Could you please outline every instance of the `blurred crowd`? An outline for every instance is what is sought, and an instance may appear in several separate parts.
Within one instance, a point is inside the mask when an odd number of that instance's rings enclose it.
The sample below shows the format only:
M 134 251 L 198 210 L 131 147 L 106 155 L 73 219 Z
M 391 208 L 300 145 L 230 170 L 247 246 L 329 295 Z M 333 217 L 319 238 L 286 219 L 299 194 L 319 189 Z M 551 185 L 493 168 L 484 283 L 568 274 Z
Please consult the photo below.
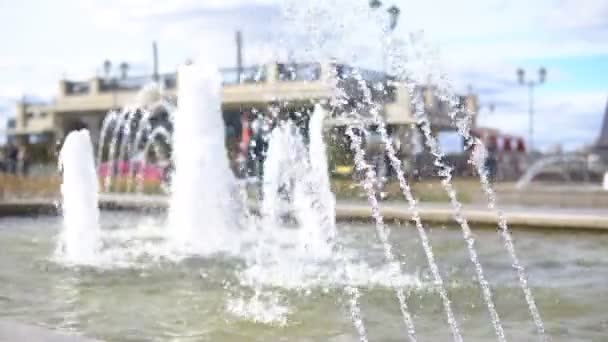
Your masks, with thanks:
M 14 144 L 10 143 L 0 149 L 0 172 L 2 172 L 17 175 L 27 175 L 29 166 L 29 160 L 26 146 L 18 146 Z

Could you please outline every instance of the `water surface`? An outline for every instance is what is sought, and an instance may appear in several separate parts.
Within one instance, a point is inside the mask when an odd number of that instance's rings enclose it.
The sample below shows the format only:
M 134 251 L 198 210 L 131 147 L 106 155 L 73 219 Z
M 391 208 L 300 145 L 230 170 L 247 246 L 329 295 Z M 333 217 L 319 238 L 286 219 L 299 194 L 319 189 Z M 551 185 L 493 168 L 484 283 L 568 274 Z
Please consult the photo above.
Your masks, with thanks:
M 104 212 L 101 219 L 103 228 L 120 247 L 117 258 L 126 262 L 102 267 L 68 267 L 51 259 L 62 220 L 56 217 L 0 218 L 0 316 L 64 331 L 70 331 L 103 340 L 120 341 L 165 341 L 352 341 L 358 338 L 351 322 L 346 299 L 337 280 L 332 284 L 332 272 L 308 273 L 278 267 L 262 275 L 263 295 L 252 301 L 254 289 L 244 278 L 247 271 L 246 261 L 234 256 L 193 257 L 178 261 L 137 254 L 121 255 L 154 246 L 156 233 L 164 228 L 164 217 Z M 514 235 L 518 252 L 531 277 L 530 282 L 547 329 L 555 341 L 605 341 L 608 337 L 608 251 L 608 235 L 574 232 L 534 232 L 517 230 Z M 389 287 L 391 280 L 383 270 L 382 248 L 371 225 L 359 224 L 340 224 L 339 233 L 353 259 L 366 263 L 356 274 L 362 291 L 361 306 L 370 341 L 402 341 L 406 336 L 394 291 Z M 428 233 L 465 339 L 469 341 L 495 341 L 491 323 L 481 297 L 460 231 L 454 228 L 434 227 Z M 401 283 L 408 287 L 410 306 L 420 341 L 450 341 L 451 337 L 439 297 L 430 284 L 430 274 L 415 229 L 405 226 L 392 226 L 391 240 L 402 264 L 404 276 Z M 514 341 L 535 341 L 536 332 L 508 257 L 495 230 L 473 228 L 478 242 L 478 250 L 509 340 Z

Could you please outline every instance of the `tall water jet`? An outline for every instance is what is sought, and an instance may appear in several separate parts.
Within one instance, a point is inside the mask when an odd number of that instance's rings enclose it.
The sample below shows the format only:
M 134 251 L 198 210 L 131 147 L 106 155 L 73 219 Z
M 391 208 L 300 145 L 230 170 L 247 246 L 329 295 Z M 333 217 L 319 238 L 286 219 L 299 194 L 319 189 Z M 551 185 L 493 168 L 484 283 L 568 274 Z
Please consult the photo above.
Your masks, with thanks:
M 299 247 L 302 251 L 301 255 L 307 258 L 324 259 L 331 257 L 332 247 L 330 241 L 333 237 L 335 220 L 333 195 L 330 190 L 325 151 L 325 147 L 322 136 L 322 126 L 325 112 L 318 106 L 312 116 L 310 127 L 310 144 L 308 150 L 304 144 L 304 140 L 297 127 L 290 121 L 281 124 L 272 131 L 269 141 L 269 146 L 266 160 L 264 166 L 264 172 L 262 212 L 265 220 L 265 228 L 282 226 L 282 217 L 291 216 L 298 222 Z
M 337 237 L 335 222 L 335 197 L 330 188 L 330 180 L 326 145 L 323 139 L 323 125 L 326 113 L 324 109 L 320 104 L 316 104 L 309 122 L 310 145 L 309 150 L 310 164 L 311 170 L 310 174 L 314 180 L 313 184 L 313 188 L 316 192 L 318 201 L 314 205 L 319 213 L 321 230 L 323 228 L 325 234 L 321 235 L 326 241 L 328 248 L 334 250 L 336 260 L 344 266 L 344 272 L 349 284 L 353 276 L 349 272 L 348 262 L 343 250 L 343 246 L 336 241 Z M 358 288 L 346 283 L 344 290 L 348 296 L 351 318 L 359 337 L 359 341 L 364 342 L 368 341 L 366 329 L 363 322 L 361 310 L 359 306 L 359 301 L 360 293 Z
M 221 77 L 217 69 L 204 63 L 180 66 L 178 96 L 179 102 L 174 121 L 173 148 L 173 155 L 175 166 L 175 174 L 173 178 L 169 217 L 169 234 L 176 247 L 190 253 L 205 254 L 228 249 L 235 241 L 229 232 L 235 230 L 240 213 L 233 195 L 237 187 L 235 178 L 230 168 L 226 153 L 224 125 L 221 109 L 220 91 L 221 87 Z
M 323 123 L 325 116 L 325 112 L 321 105 L 316 104 L 309 122 L 309 128 L 308 169 L 296 183 L 295 192 L 296 215 L 300 223 L 302 247 L 315 258 L 327 258 L 331 255 L 335 234 L 335 199 L 330 187 L 326 149 L 323 139 Z
M 63 219 L 64 223 L 62 232 L 60 233 L 56 253 L 58 257 L 69 263 L 80 264 L 89 264 L 94 262 L 101 246 L 99 219 L 98 196 L 98 181 L 95 169 L 94 154 L 89 132 L 87 129 L 71 132 L 67 137 L 61 150 L 59 158 L 59 166 L 63 173 L 63 182 L 61 186 Z
M 281 217 L 287 215 L 292 208 L 295 183 L 304 176 L 304 171 L 308 166 L 308 162 L 303 139 L 291 121 L 280 123 L 270 134 L 268 148 L 264 165 L 263 190 L 262 214 L 266 221 L 266 226 L 275 226 L 280 225 Z

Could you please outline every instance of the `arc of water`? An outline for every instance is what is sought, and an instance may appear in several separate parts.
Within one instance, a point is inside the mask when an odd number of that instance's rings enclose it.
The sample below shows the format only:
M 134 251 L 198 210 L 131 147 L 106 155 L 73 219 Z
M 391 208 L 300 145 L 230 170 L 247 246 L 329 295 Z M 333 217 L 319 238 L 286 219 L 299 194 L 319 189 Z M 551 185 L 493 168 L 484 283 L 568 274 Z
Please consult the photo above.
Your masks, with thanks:
M 372 211 L 372 216 L 376 223 L 376 230 L 383 247 L 385 257 L 388 261 L 392 276 L 398 275 L 401 272 L 400 267 L 392 251 L 392 247 L 389 241 L 389 231 L 385 224 L 379 208 L 376 191 L 374 187 L 376 183 L 376 176 L 375 172 L 365 160 L 365 153 L 362 147 L 362 140 L 360 136 L 353 131 L 356 127 L 350 126 L 345 130 L 351 141 L 351 148 L 355 154 L 355 166 L 357 170 L 364 173 L 365 179 L 362 184 L 366 192 Z M 399 303 L 404 322 L 406 326 L 409 340 L 413 342 L 417 340 L 415 328 L 411 315 L 408 308 L 406 296 L 401 286 L 396 286 L 395 290 Z M 360 123 L 358 129 L 363 129 Z
M 497 208 L 495 192 L 487 178 L 483 173 L 479 173 L 480 181 L 482 188 L 486 194 L 488 202 L 488 208 L 495 210 L 498 214 L 499 218 L 499 231 L 510 256 L 512 264 L 518 275 L 520 287 L 524 293 L 525 299 L 541 340 L 546 341 L 550 340 L 545 330 L 541 316 L 528 283 L 528 277 L 524 268 L 518 260 L 506 220 L 500 209 Z M 448 77 L 442 73 L 436 76 L 438 89 L 437 93 L 442 101 L 446 101 L 449 105 L 448 109 L 448 113 L 452 121 L 456 126 L 460 135 L 467 141 L 471 142 L 472 138 L 470 127 L 472 121 L 473 115 L 470 111 L 461 109 L 460 99 L 456 96 Z M 401 79 L 416 79 L 406 68 L 407 59 L 408 52 L 403 49 L 408 48 L 422 40 L 421 34 L 410 34 L 407 43 L 394 44 L 390 35 L 387 36 L 389 40 L 389 44 L 392 50 L 388 56 L 391 68 L 399 75 Z M 479 169 L 484 167 L 480 163 L 481 161 L 470 160 L 471 163 Z M 463 113 L 467 114 L 463 117 L 458 118 L 458 114 Z M 430 54 L 425 54 L 428 58 Z
M 128 149 L 129 161 L 129 173 L 127 177 L 127 181 L 126 192 L 131 192 L 132 187 L 135 174 L 135 165 L 136 161 L 135 158 L 141 144 L 142 140 L 147 133 L 153 129 L 149 121 L 150 113 L 151 112 L 145 111 L 139 124 L 138 129 L 133 140 Z
M 481 288 L 484 301 L 487 307 L 497 336 L 500 341 L 506 341 L 503 328 L 493 300 L 491 290 L 488 282 L 485 278 L 484 272 L 475 247 L 476 242 L 467 220 L 462 213 L 462 205 L 457 198 L 456 191 L 451 183 L 452 175 L 452 169 L 442 160 L 444 156 L 438 144 L 437 140 L 432 134 L 430 121 L 424 110 L 424 106 L 419 92 L 415 90 L 415 85 L 408 81 L 407 86 L 415 107 L 414 116 L 421 128 L 425 137 L 426 143 L 435 159 L 435 165 L 439 169 L 438 173 L 442 179 L 441 183 L 444 190 L 448 194 L 453 211 L 453 216 L 455 220 L 461 227 L 463 238 L 466 242 L 470 260 L 473 263 L 476 275 Z
M 130 111 L 124 108 L 118 115 L 112 135 L 112 139 L 110 143 L 108 155 L 108 171 L 104 181 L 104 192 L 110 192 L 114 174 L 114 169 L 116 161 L 116 150 L 119 138 L 119 135 L 122 129 L 125 119 L 130 115 Z
M 105 116 L 100 129 L 100 136 L 98 145 L 97 160 L 97 167 L 99 168 L 102 162 L 103 158 L 103 149 L 105 146 L 105 139 L 109 128 L 111 123 L 115 121 L 118 115 L 118 111 L 111 111 Z
M 392 251 L 392 247 L 388 239 L 388 231 L 384 225 L 383 218 L 380 212 L 376 196 L 376 192 L 373 186 L 376 182 L 376 177 L 375 172 L 371 170 L 365 159 L 365 155 L 362 149 L 362 141 L 360 137 L 353 132 L 354 127 L 348 127 L 346 133 L 351 139 L 351 149 L 355 154 L 355 168 L 362 171 L 368 170 L 365 173 L 366 178 L 363 184 L 367 194 L 369 203 L 372 208 L 372 215 L 376 223 L 376 231 L 382 243 L 385 256 L 391 267 L 391 272 L 397 275 L 400 271 L 399 265 L 395 263 L 395 259 Z M 400 308 L 410 341 L 416 341 L 416 336 L 415 327 L 407 305 L 406 296 L 401 287 L 395 289 Z M 329 85 L 334 92 L 330 102 L 334 108 L 339 108 L 348 102 L 348 95 L 345 90 L 340 87 L 338 83 L 338 77 L 336 68 L 330 69 Z M 361 118 L 355 111 L 347 114 L 356 118 Z
M 150 133 L 148 141 L 142 151 L 142 159 L 136 177 L 136 192 L 142 193 L 144 188 L 144 169 L 147 162 L 147 157 L 151 146 L 156 143 L 156 139 L 161 136 L 166 142 L 171 143 L 171 135 L 165 127 L 160 126 L 157 127 Z
M 524 175 L 520 178 L 516 184 L 517 189 L 523 189 L 528 186 L 537 175 L 544 169 L 548 166 L 557 164 L 561 163 L 567 165 L 564 165 L 564 172 L 568 164 L 566 163 L 579 163 L 583 164 L 584 169 L 587 162 L 585 157 L 574 155 L 559 155 L 557 156 L 551 156 L 543 158 L 537 161 L 528 168 Z M 588 172 L 587 175 L 588 178 Z
M 443 154 L 437 142 L 437 140 L 432 134 L 430 121 L 424 110 L 424 103 L 420 95 L 416 90 L 416 85 L 413 83 L 408 71 L 401 65 L 397 63 L 396 56 L 396 51 L 391 51 L 393 46 L 392 38 L 392 34 L 384 34 L 382 41 L 384 49 L 389 49 L 388 60 L 391 69 L 396 69 L 405 82 L 414 106 L 414 118 L 421 127 L 426 140 L 426 144 L 430 149 L 435 160 L 434 164 L 439 169 L 438 173 L 442 179 L 441 183 L 444 190 L 448 195 L 453 211 L 453 216 L 455 220 L 461 227 L 463 238 L 466 242 L 470 260 L 474 266 L 475 272 L 482 291 L 482 296 L 488 310 L 498 340 L 502 342 L 506 340 L 504 329 L 502 325 L 492 297 L 492 293 L 489 284 L 485 278 L 484 272 L 475 247 L 475 240 L 467 221 L 462 212 L 462 204 L 458 201 L 455 190 L 451 182 L 452 176 L 452 169 L 443 160 Z M 401 56 L 401 61 L 407 60 Z
M 481 164 L 476 164 L 483 190 L 486 195 L 488 202 L 488 208 L 497 212 L 498 216 L 498 226 L 504 243 L 511 258 L 512 266 L 516 271 L 518 278 L 521 287 L 530 312 L 537 329 L 541 341 L 551 341 L 545 330 L 543 321 L 541 317 L 532 292 L 528 283 L 528 277 L 524 267 L 519 260 L 504 212 L 497 207 L 497 196 L 489 181 L 488 172 Z
M 132 112 L 126 119 L 124 123 L 124 131 L 121 140 L 120 138 L 118 157 L 118 162 L 123 162 L 125 158 L 125 154 L 131 155 L 127 154 L 127 150 L 131 145 L 131 134 L 133 122 L 136 117 L 135 112 Z M 131 164 L 130 162 L 127 162 L 127 183 L 129 180 L 128 175 L 130 174 Z
M 430 242 L 422 221 L 416 200 L 413 195 L 410 185 L 405 178 L 404 173 L 401 167 L 401 162 L 397 157 L 392 143 L 387 133 L 385 123 L 380 117 L 378 105 L 372 99 L 372 95 L 367 83 L 363 78 L 360 73 L 355 71 L 353 76 L 363 93 L 363 98 L 366 103 L 371 106 L 370 112 L 373 121 L 378 127 L 378 131 L 380 134 L 392 167 L 395 171 L 402 192 L 408 203 L 408 208 L 412 214 L 412 219 L 414 222 L 423 247 L 428 264 L 436 287 L 437 287 L 452 334 L 455 340 L 460 341 L 462 338 L 457 320 L 451 307 L 451 303 L 444 285 L 444 282 L 439 271 Z
M 498 198 L 490 182 L 482 160 L 473 156 L 470 161 L 477 168 L 482 189 L 486 195 L 489 209 L 495 211 L 498 216 L 498 226 L 500 234 L 506 249 L 511 259 L 512 266 L 515 270 L 530 313 L 541 341 L 549 341 L 551 340 L 545 329 L 541 315 L 528 282 L 528 276 L 524 266 L 523 266 L 518 258 L 506 217 L 501 209 L 497 206 Z M 442 98 L 450 104 L 449 116 L 456 125 L 461 136 L 467 141 L 472 141 L 472 136 L 470 131 L 469 122 L 473 114 L 465 110 L 466 117 L 459 119 L 457 118 L 458 108 L 458 102 L 448 85 L 448 89 L 443 91 Z M 478 139 L 477 143 L 483 147 L 483 144 Z

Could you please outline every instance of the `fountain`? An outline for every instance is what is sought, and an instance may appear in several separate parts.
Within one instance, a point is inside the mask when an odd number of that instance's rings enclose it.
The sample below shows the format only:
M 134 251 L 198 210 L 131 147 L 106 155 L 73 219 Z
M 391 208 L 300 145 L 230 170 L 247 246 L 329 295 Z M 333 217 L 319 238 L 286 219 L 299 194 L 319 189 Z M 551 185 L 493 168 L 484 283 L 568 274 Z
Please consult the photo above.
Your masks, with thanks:
M 479 334 L 479 339 L 532 340 L 529 321 L 513 319 L 529 312 L 539 340 L 550 340 L 528 281 L 528 274 L 517 255 L 505 217 L 497 207 L 497 198 L 482 166 L 485 150 L 479 141 L 471 142 L 474 152 L 470 162 L 477 168 L 481 188 L 488 197 L 488 210 L 497 210 L 500 241 L 493 234 L 472 231 L 452 182 L 452 174 L 437 143 L 421 95 L 422 76 L 409 69 L 411 56 L 399 48 L 417 49 L 424 43 L 414 34 L 401 46 L 360 4 L 341 16 L 334 11 L 348 8 L 348 2 L 314 0 L 308 7 L 290 8 L 293 22 L 304 23 L 303 35 L 314 37 L 310 50 L 317 60 L 329 61 L 335 42 L 355 40 L 354 30 L 370 22 L 383 50 L 390 52 L 388 67 L 409 94 L 414 108 L 413 117 L 423 133 L 455 220 L 456 232 L 432 230 L 421 218 L 419 204 L 389 135 L 380 106 L 371 89 L 386 93 L 390 81 L 366 79 L 356 68 L 340 75 L 332 68 L 327 87 L 335 92 L 330 100 L 314 103 L 303 115 L 310 116 L 307 138 L 294 121 L 276 115 L 278 123 L 269 134 L 260 197 L 243 197 L 244 186 L 231 171 L 227 155 L 221 104 L 221 74 L 204 57 L 180 68 L 177 108 L 159 93 L 146 100 L 148 104 L 109 113 L 103 122 L 97 155 L 98 167 L 105 161 L 106 173 L 101 175 L 105 191 L 119 190 L 119 179 L 126 176 L 126 193 L 135 191 L 143 197 L 144 167 L 159 140 L 171 145 L 173 167 L 167 217 L 141 219 L 136 215 L 100 214 L 97 205 L 98 183 L 88 131 L 70 132 L 59 157 L 64 179 L 62 187 L 64 223 L 55 252 L 60 265 L 89 265 L 106 270 L 104 275 L 84 273 L 86 291 L 103 294 L 66 308 L 75 317 L 92 315 L 111 331 L 101 337 L 117 340 L 136 330 L 136 340 L 157 337 L 169 339 L 219 340 L 233 338 L 279 340 L 282 333 L 299 340 L 387 340 L 396 338 L 463 341 L 468 334 Z M 346 120 L 345 132 L 375 229 L 353 229 L 359 225 L 336 223 L 336 200 L 331 190 L 323 123 L 330 116 Z M 363 145 L 371 124 L 375 126 L 411 216 L 412 229 L 393 229 L 382 214 L 377 174 L 369 162 Z M 471 117 L 459 109 L 453 92 L 441 74 L 432 78 L 450 109 L 450 118 L 466 141 L 472 141 L 468 125 Z M 127 321 L 138 326 L 124 328 L 122 308 L 130 304 L 138 308 L 136 318 Z M 516 276 L 513 281 L 496 252 L 505 247 Z M 531 237 L 525 253 L 532 256 L 539 241 Z M 553 296 L 541 291 L 540 298 L 548 306 L 555 305 Z M 168 125 L 153 123 L 161 111 L 167 115 Z M 120 289 L 114 293 L 95 287 L 97 282 Z M 79 283 L 70 277 L 70 288 L 78 288 Z M 502 303 L 509 314 L 498 316 Z M 565 269 L 564 282 L 573 281 Z M 579 285 L 568 283 L 566 293 Z M 351 316 L 344 319 L 343 305 Z M 578 259 L 571 267 L 582 267 Z M 156 92 L 152 85 L 145 92 Z M 488 243 L 492 252 L 483 249 Z
M 61 186 L 62 202 L 62 211 L 64 226 L 59 238 L 56 253 L 57 257 L 71 264 L 91 264 L 95 261 L 101 246 L 98 201 L 98 183 L 93 156 L 93 150 L 88 130 L 72 131 L 66 138 L 59 156 L 59 165 L 63 175 L 63 182 Z
M 587 156 L 572 154 L 563 154 L 565 155 L 546 156 L 534 162 L 520 178 L 516 184 L 516 187 L 521 190 L 526 189 L 538 175 L 551 169 L 551 167 L 555 168 L 559 174 L 563 177 L 566 182 L 572 182 L 571 175 L 573 169 L 582 173 L 587 183 L 589 183 L 590 174 L 593 168 L 590 164 L 590 158 Z

